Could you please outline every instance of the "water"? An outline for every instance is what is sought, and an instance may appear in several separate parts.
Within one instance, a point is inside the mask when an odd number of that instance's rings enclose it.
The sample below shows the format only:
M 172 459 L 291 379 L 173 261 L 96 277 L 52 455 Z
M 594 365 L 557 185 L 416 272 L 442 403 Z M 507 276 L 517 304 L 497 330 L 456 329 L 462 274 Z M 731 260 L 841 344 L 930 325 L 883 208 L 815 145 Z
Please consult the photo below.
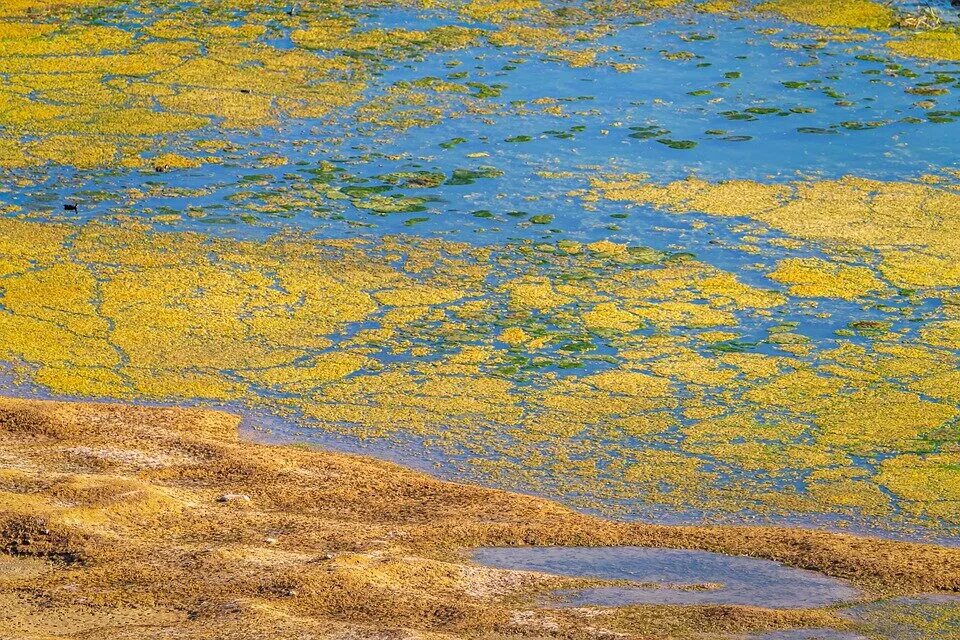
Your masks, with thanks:
M 757 636 L 752 636 L 758 640 L 867 640 L 867 637 L 859 634 L 826 629 L 804 629 L 800 630 L 786 630 L 773 632 Z
M 280 390 L 260 378 L 277 363 L 234 360 L 167 371 L 165 359 L 93 364 L 124 377 L 159 375 L 181 380 L 199 373 L 233 385 L 255 378 L 237 397 L 209 399 L 188 386 L 158 395 L 148 384 L 104 391 L 68 385 L 69 375 L 40 377 L 45 368 L 86 370 L 77 357 L 10 350 L 22 387 L 38 381 L 47 395 L 225 406 L 256 414 L 272 438 L 367 452 L 459 479 L 549 496 L 588 511 L 662 522 L 781 522 L 956 542 L 958 521 L 939 495 L 915 497 L 925 488 L 955 484 L 955 421 L 914 431 L 910 416 L 883 429 L 866 451 L 856 442 L 829 440 L 852 423 L 824 427 L 815 406 L 782 398 L 744 399 L 773 384 L 755 372 L 716 382 L 734 368 L 724 357 L 740 352 L 784 371 L 809 371 L 841 381 L 835 400 L 888 385 L 913 399 L 958 406 L 949 385 L 915 390 L 925 371 L 891 375 L 883 368 L 907 358 L 877 355 L 882 348 L 917 347 L 931 360 L 960 368 L 957 348 L 932 343 L 929 329 L 950 316 L 958 287 L 944 284 L 911 293 L 883 271 L 883 242 L 838 248 L 828 241 L 796 238 L 752 217 L 670 213 L 651 204 L 590 198 L 593 179 L 629 174 L 659 185 L 693 176 L 705 180 L 746 179 L 769 183 L 857 177 L 956 188 L 960 135 L 956 100 L 960 65 L 896 56 L 885 45 L 900 34 L 856 32 L 842 36 L 765 15 L 710 15 L 682 6 L 675 11 L 638 16 L 591 17 L 586 24 L 606 32 L 551 48 L 539 40 L 497 47 L 482 39 L 461 49 L 390 55 L 351 52 L 351 60 L 371 58 L 363 100 L 320 117 L 283 117 L 268 125 L 235 129 L 215 124 L 196 132 L 147 139 L 145 144 L 217 161 L 168 173 L 118 167 L 82 170 L 52 164 L 6 171 L 0 204 L 16 206 L 8 215 L 95 228 L 97 222 L 164 232 L 189 231 L 266 246 L 268 238 L 361 239 L 371 248 L 402 234 L 395 253 L 424 240 L 459 242 L 495 255 L 483 286 L 468 302 L 491 304 L 488 316 L 468 313 L 465 302 L 431 305 L 432 318 L 389 327 L 391 339 L 357 338 L 385 326 L 391 304 L 301 345 L 293 363 L 357 348 L 376 362 L 337 381 Z M 488 421 L 475 415 L 445 415 L 424 425 L 395 409 L 403 398 L 426 396 L 438 385 L 423 372 L 470 346 L 492 350 L 498 360 L 438 379 L 462 390 L 470 380 L 508 382 L 510 390 L 489 404 L 521 407 L 521 418 Z M 640 397 L 626 410 L 597 417 L 597 406 L 565 418 L 555 432 L 542 432 L 563 401 L 544 392 L 603 371 L 631 370 L 671 381 L 653 409 Z M 695 260 L 750 287 L 783 295 L 783 303 L 767 312 L 697 289 L 707 274 L 688 275 L 688 287 L 630 299 L 632 286 L 613 292 L 619 283 L 675 258 Z M 770 274 L 784 260 L 814 258 L 864 268 L 888 286 L 849 300 L 798 294 Z M 694 313 L 618 335 L 586 326 L 584 318 L 598 299 L 656 310 L 678 300 L 716 313 L 706 325 Z M 537 259 L 531 247 L 606 240 L 660 251 L 653 266 L 565 265 Z M 361 31 L 460 25 L 500 28 L 442 8 L 378 7 L 348 10 Z M 524 275 L 588 289 L 557 310 L 519 312 L 502 286 Z M 205 357 L 248 328 L 218 335 L 219 308 L 206 308 L 171 331 L 189 331 Z M 360 259 L 417 281 L 440 279 L 421 251 L 412 262 L 373 248 Z M 95 265 L 65 257 L 101 285 L 117 270 L 134 280 L 143 270 L 136 256 L 110 254 Z M 346 400 L 360 408 L 355 420 L 311 420 L 309 411 L 357 380 L 359 389 Z M 242 45 L 299 52 L 292 27 L 265 5 L 269 32 Z M 181 11 L 196 23 L 243 24 L 242 12 L 191 11 L 200 5 L 167 3 L 160 14 Z M 95 19 L 136 32 L 158 18 L 134 4 Z M 384 400 L 370 400 L 382 379 L 409 374 L 417 383 Z M 157 318 L 181 312 L 193 289 L 154 299 Z M 546 346 L 507 346 L 496 336 L 520 324 Z M 711 433 L 711 419 L 750 416 L 735 435 Z M 64 295 L 9 315 L 47 319 Z M 240 271 L 250 280 L 270 271 L 252 258 Z M 561 56 L 596 51 L 593 64 L 579 67 Z M 425 118 L 410 128 L 389 125 L 400 113 Z M 50 324 L 67 324 L 89 312 L 67 309 Z M 260 309 L 254 291 L 249 306 L 234 314 L 246 321 Z M 229 148 L 196 149 L 202 139 L 226 142 Z M 921 469 L 918 487 L 897 461 Z M 580 398 L 593 388 L 586 384 L 559 397 Z M 626 358 L 649 343 L 663 352 Z M 463 288 L 465 277 L 446 274 L 444 282 Z M 109 313 L 102 301 L 92 300 L 93 315 Z M 1 310 L 10 311 L 18 299 L 7 295 Z M 319 312 L 312 325 L 326 326 L 327 315 Z
M 533 571 L 563 576 L 637 583 L 556 591 L 539 602 L 544 607 L 617 606 L 642 604 L 689 605 L 715 604 L 779 608 L 830 607 L 851 625 L 849 629 L 787 629 L 751 636 L 757 640 L 940 640 L 960 639 L 960 598 L 953 595 L 926 595 L 861 601 L 865 596 L 844 582 L 815 572 L 788 567 L 772 561 L 687 550 L 630 547 L 594 548 L 562 547 L 521 547 L 517 548 L 482 548 L 473 552 L 472 559 L 481 564 L 502 569 Z
M 660 584 L 659 588 L 632 586 L 597 587 L 554 594 L 567 606 L 615 606 L 633 604 L 719 604 L 779 608 L 819 607 L 852 600 L 858 597 L 858 591 L 841 581 L 815 572 L 788 567 L 776 562 L 754 558 L 730 556 L 702 551 L 630 547 L 606 548 L 488 548 L 475 551 L 471 557 L 479 563 L 499 568 L 532 571 L 568 576 Z M 712 585 L 701 590 L 691 585 Z

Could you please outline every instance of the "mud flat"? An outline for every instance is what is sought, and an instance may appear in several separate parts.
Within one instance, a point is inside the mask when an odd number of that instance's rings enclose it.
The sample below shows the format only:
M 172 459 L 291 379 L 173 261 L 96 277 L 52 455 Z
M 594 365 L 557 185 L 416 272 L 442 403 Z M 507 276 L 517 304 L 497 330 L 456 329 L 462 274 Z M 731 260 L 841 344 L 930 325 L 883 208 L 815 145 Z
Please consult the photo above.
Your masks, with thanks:
M 859 623 L 827 609 L 776 609 L 725 604 L 661 605 L 543 610 L 535 601 L 546 592 L 592 586 L 583 579 L 483 567 L 467 559 L 467 549 L 485 546 L 659 546 L 748 555 L 846 580 L 870 598 L 960 590 L 960 549 L 795 529 L 752 527 L 677 527 L 621 523 L 587 516 L 542 499 L 441 481 L 393 464 L 355 456 L 239 441 L 236 416 L 213 411 L 4 399 L 0 403 L 0 603 L 0 636 L 23 638 L 208 638 L 213 636 L 237 638 L 382 637 L 385 631 L 405 637 L 464 637 L 512 635 L 607 637 L 613 632 L 639 637 L 690 637 L 699 632 L 721 637 L 790 629 L 848 629 Z

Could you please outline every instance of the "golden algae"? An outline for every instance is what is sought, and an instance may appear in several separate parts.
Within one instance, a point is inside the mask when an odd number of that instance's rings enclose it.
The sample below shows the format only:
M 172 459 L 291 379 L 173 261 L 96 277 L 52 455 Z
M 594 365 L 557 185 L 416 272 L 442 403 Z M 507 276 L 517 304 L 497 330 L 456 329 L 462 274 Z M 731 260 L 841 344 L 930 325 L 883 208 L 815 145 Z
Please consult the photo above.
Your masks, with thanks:
M 741 7 L 741 4 L 739 0 L 709 0 L 695 5 L 696 10 L 705 13 L 732 13 Z
M 950 61 L 960 61 L 960 34 L 954 29 L 938 29 L 913 33 L 906 37 L 888 42 L 887 46 L 894 52 L 902 55 L 928 59 Z
M 365 30 L 353 34 L 351 23 L 343 21 L 331 20 L 323 24 L 299 31 L 294 31 L 291 37 L 295 43 L 307 49 L 349 51 L 375 50 L 378 55 L 402 55 L 413 51 L 417 52 L 460 49 L 477 43 L 480 31 L 457 26 L 441 26 L 430 30 L 420 31 L 403 29 L 383 30 Z
M 780 185 L 767 185 L 745 180 L 732 180 L 713 184 L 695 177 L 662 185 L 650 182 L 645 175 L 628 175 L 609 179 L 594 179 L 593 184 L 606 199 L 651 203 L 676 211 L 682 208 L 691 211 L 701 211 L 715 215 L 737 216 L 758 214 L 776 207 L 790 193 L 787 187 Z
M 958 415 L 956 407 L 924 400 L 912 393 L 902 392 L 883 385 L 861 390 L 833 401 L 819 410 L 814 420 L 822 430 L 817 442 L 830 448 L 835 447 L 861 455 L 868 455 L 879 450 L 893 451 L 925 449 L 925 445 L 920 441 L 922 436 L 952 421 Z
M 594 179 L 594 190 L 588 197 L 648 204 L 676 213 L 700 212 L 715 215 L 740 215 L 752 218 L 798 239 L 823 243 L 827 249 L 856 250 L 866 248 L 876 251 L 882 259 L 878 267 L 883 278 L 900 287 L 951 287 L 960 283 L 960 271 L 957 266 L 960 255 L 960 194 L 953 188 L 919 183 L 884 181 L 847 177 L 836 180 L 774 184 L 740 181 L 711 183 L 695 178 L 660 185 L 636 176 Z
M 125 13 L 125 2 L 18 0 L 6 3 L 0 16 L 0 71 L 8 80 L 0 90 L 0 128 L 22 145 L 35 137 L 62 136 L 58 149 L 0 154 L 0 167 L 16 168 L 53 163 L 81 168 L 150 166 L 143 158 L 170 151 L 191 157 L 199 131 L 229 133 L 261 129 L 298 119 L 329 121 L 349 106 L 363 105 L 358 122 L 400 128 L 437 125 L 451 107 L 478 115 L 497 89 L 460 86 L 439 106 L 430 92 L 377 86 L 374 76 L 397 62 L 480 45 L 531 49 L 575 66 L 606 66 L 627 73 L 636 63 L 600 59 L 596 52 L 611 53 L 614 48 L 568 49 L 571 43 L 593 41 L 611 32 L 609 15 L 635 15 L 683 3 L 669 0 L 625 6 L 548 10 L 537 0 L 475 0 L 463 3 L 417 2 L 397 8 L 442 11 L 448 23 L 425 29 L 370 28 L 355 6 L 335 3 L 306 7 L 275 0 L 258 3 L 203 0 L 184 10 L 162 0 L 144 0 L 136 13 Z M 566 115 L 559 104 L 543 106 L 543 114 Z M 406 106 L 405 113 L 389 113 Z
M 525 14 L 540 8 L 541 4 L 540 0 L 471 0 L 462 5 L 459 10 L 461 14 L 474 20 L 484 22 L 499 23 L 507 20 L 520 18 Z
M 886 29 L 895 25 L 897 16 L 895 10 L 885 4 L 871 0 L 828 0 L 819 2 L 808 0 L 774 0 L 756 5 L 756 10 L 777 13 L 791 20 L 822 27 L 859 28 L 878 30 Z
M 853 512 L 853 488 L 867 496 L 878 485 L 873 473 L 853 479 L 823 473 L 856 457 L 912 451 L 923 457 L 937 453 L 932 439 L 957 417 L 950 383 L 958 357 L 937 347 L 954 345 L 951 321 L 928 324 L 918 340 L 880 335 L 871 349 L 855 345 L 828 350 L 800 343 L 804 335 L 774 325 L 766 341 L 773 353 L 754 352 L 738 338 L 750 322 L 771 322 L 771 314 L 794 303 L 786 296 L 751 285 L 707 264 L 612 242 L 534 251 L 524 244 L 480 248 L 441 240 L 386 237 L 378 240 L 321 241 L 287 234 L 258 243 L 189 233 L 160 233 L 98 224 L 76 227 L 5 219 L 3 225 L 0 325 L 4 356 L 21 380 L 70 396 L 229 401 L 302 415 L 306 424 L 360 436 L 391 438 L 414 432 L 445 451 L 473 450 L 472 469 L 500 477 L 510 486 L 557 487 L 598 499 L 621 497 L 737 512 L 747 507 L 772 513 L 787 507 L 812 513 Z M 772 477 L 802 481 L 811 471 L 810 492 L 788 495 L 750 476 L 760 470 Z M 677 470 L 692 465 L 699 480 L 664 489 L 651 480 L 658 472 L 689 479 Z M 876 501 L 863 497 L 864 513 L 878 514 Z
M 960 456 L 955 452 L 923 457 L 915 454 L 905 454 L 885 460 L 881 467 L 878 478 L 883 487 L 899 497 L 904 504 L 904 509 L 927 516 L 955 519 L 957 510 L 960 505 Z
M 67 9 L 73 9 L 87 7 L 93 7 L 102 3 L 98 0 L 8 0 L 0 9 L 0 16 L 8 16 L 19 17 L 27 14 L 42 13 Z
M 850 300 L 860 298 L 873 293 L 882 293 L 886 287 L 874 274 L 871 270 L 865 267 L 850 266 L 814 258 L 793 258 L 780 261 L 775 270 L 769 274 L 772 279 L 789 286 L 792 295 L 804 297 L 833 297 Z
M 0 25 L 0 71 L 9 74 L 10 83 L 0 91 L 0 125 L 15 136 L 39 136 L 41 140 L 2 163 L 9 167 L 51 162 L 85 169 L 120 164 L 136 164 L 133 158 L 120 159 L 117 148 L 139 136 L 164 137 L 212 126 L 224 129 L 254 129 L 279 122 L 280 118 L 317 118 L 359 101 L 364 85 L 365 63 L 342 56 L 276 48 L 263 42 L 267 29 L 251 15 L 247 24 L 230 24 L 215 12 L 173 14 L 163 10 L 156 17 L 124 28 L 94 25 L 59 26 L 30 22 L 45 8 L 69 11 L 92 3 L 22 3 L 22 8 L 9 7 L 10 21 Z M 422 32 L 401 29 L 350 34 L 351 22 L 333 20 L 293 32 L 293 41 L 311 49 L 326 48 L 315 34 L 329 34 L 331 49 L 349 52 L 376 49 L 381 54 L 431 47 L 435 50 L 464 47 L 473 41 L 476 31 L 454 26 Z M 160 139 L 145 147 L 160 147 Z M 106 134 L 100 139 L 89 134 Z

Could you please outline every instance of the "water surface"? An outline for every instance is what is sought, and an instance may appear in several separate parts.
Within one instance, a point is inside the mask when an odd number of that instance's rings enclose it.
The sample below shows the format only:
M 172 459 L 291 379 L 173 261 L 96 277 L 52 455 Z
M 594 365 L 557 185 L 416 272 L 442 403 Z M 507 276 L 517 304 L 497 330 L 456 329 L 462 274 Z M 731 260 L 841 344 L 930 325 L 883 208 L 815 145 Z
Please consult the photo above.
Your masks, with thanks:
M 821 607 L 855 599 L 859 592 L 842 581 L 811 571 L 788 567 L 774 561 L 691 550 L 632 547 L 522 547 L 518 548 L 487 548 L 474 551 L 473 560 L 499 568 L 540 572 L 568 576 L 632 581 L 638 583 L 658 583 L 658 589 L 639 586 L 613 586 L 561 592 L 555 595 L 567 606 L 649 604 L 718 604 L 781 608 Z M 690 588 L 697 585 L 709 588 Z

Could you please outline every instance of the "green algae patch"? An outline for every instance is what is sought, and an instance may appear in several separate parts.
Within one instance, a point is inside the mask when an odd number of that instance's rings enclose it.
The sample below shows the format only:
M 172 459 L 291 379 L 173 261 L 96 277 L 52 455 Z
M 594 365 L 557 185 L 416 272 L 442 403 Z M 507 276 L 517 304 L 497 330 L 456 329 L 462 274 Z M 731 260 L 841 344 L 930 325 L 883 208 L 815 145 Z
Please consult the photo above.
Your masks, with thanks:
M 828 0 L 824 1 L 806 0 L 774 0 L 756 5 L 755 10 L 777 13 L 791 20 L 821 27 L 885 30 L 895 25 L 897 21 L 897 13 L 887 5 L 871 0 Z

